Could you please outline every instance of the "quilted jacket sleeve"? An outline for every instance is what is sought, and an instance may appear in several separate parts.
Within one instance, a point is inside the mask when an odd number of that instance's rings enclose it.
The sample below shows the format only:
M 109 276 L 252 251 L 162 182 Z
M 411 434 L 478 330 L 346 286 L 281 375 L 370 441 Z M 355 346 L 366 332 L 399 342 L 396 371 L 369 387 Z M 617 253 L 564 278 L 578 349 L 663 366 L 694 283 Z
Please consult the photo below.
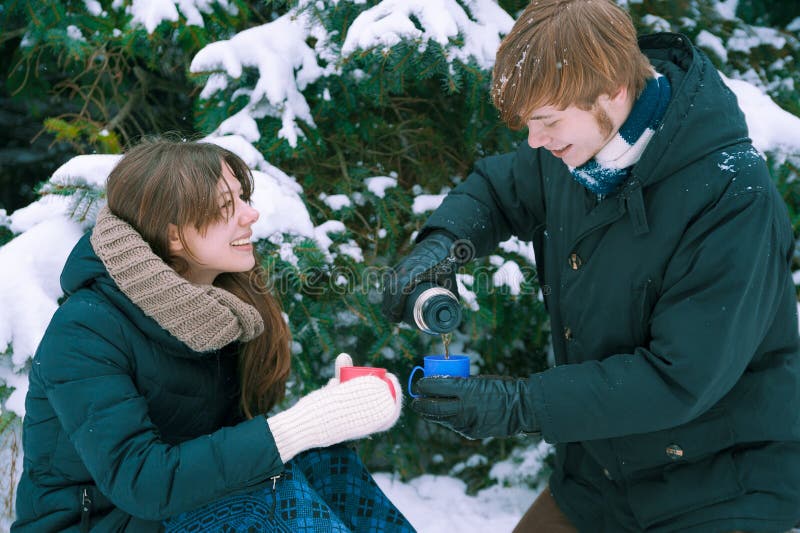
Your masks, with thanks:
M 261 483 L 282 470 L 283 464 L 264 418 L 260 417 L 175 445 L 163 443 L 149 417 L 146 401 L 139 393 L 131 377 L 133 362 L 121 346 L 124 335 L 113 314 L 96 303 L 78 300 L 60 308 L 39 348 L 31 371 L 43 383 L 47 397 L 77 453 L 102 493 L 121 509 L 134 516 L 149 520 L 161 520 Z
M 531 240 L 536 228 L 545 222 L 543 180 L 538 151 L 531 149 L 524 141 L 516 152 L 482 159 L 476 163 L 474 170 L 465 181 L 450 192 L 440 206 L 427 221 L 417 240 L 422 239 L 427 233 L 436 229 L 445 229 L 458 239 L 468 239 L 476 247 L 476 256 L 488 255 L 502 241 L 507 239 L 513 234 L 524 240 Z

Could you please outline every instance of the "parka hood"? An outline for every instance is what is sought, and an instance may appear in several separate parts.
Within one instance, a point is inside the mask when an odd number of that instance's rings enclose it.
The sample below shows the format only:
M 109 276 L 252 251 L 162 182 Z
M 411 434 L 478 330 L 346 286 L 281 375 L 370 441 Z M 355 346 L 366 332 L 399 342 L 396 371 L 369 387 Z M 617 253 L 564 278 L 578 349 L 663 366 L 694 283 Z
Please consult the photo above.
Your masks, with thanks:
M 96 281 L 101 280 L 113 283 L 104 265 L 95 253 L 90 242 L 90 233 L 85 233 L 73 249 L 68 257 L 60 278 L 60 284 L 67 297 L 83 287 L 89 286 Z
M 109 274 L 105 266 L 94 250 L 90 241 L 91 232 L 87 232 L 80 239 L 68 257 L 61 275 L 60 282 L 65 295 L 70 296 L 83 288 L 92 288 L 99 292 L 121 311 L 143 332 L 151 339 L 178 356 L 194 358 L 206 357 L 208 353 L 195 352 L 189 349 L 186 345 L 160 326 L 154 319 L 144 313 L 140 308 L 133 304 L 119 288 Z
M 654 184 L 684 167 L 710 154 L 730 146 L 749 141 L 747 124 L 733 92 L 725 85 L 712 62 L 683 35 L 674 33 L 661 33 L 652 35 L 642 36 L 639 40 L 640 47 L 658 72 L 668 77 L 673 88 L 673 97 L 666 111 L 661 126 L 649 143 L 640 160 L 632 169 L 633 176 L 644 186 Z

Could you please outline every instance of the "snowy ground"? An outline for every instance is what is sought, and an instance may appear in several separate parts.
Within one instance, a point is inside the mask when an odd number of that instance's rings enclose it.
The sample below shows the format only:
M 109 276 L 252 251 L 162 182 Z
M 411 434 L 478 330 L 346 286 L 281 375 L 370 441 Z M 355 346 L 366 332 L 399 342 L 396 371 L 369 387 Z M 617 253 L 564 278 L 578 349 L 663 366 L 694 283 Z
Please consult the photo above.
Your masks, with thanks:
M 320 68 L 307 43 L 310 30 L 293 17 L 282 17 L 267 25 L 246 30 L 228 41 L 213 43 L 197 56 L 190 69 L 195 72 L 218 67 L 224 72 L 211 77 L 201 97 L 206 98 L 240 77 L 242 66 L 259 65 L 266 81 L 251 92 L 252 104 L 221 124 L 213 140 L 243 157 L 256 172 L 256 193 L 252 199 L 262 215 L 255 233 L 259 239 L 283 233 L 314 239 L 325 252 L 332 243 L 327 234 L 346 230 L 342 221 L 330 220 L 315 228 L 301 199 L 302 187 L 291 177 L 269 164 L 251 145 L 259 136 L 254 118 L 250 114 L 264 97 L 281 112 L 286 126 L 279 135 L 295 145 L 298 132 L 294 119 L 306 120 L 310 110 L 299 88 L 330 72 Z M 16 390 L 0 410 L 23 416 L 27 377 L 23 372 L 62 294 L 57 279 L 67 254 L 86 227 L 64 215 L 74 207 L 67 198 L 46 197 L 10 215 L 0 208 L 0 221 L 19 235 L 0 251 L 0 347 L 13 346 L 10 355 L 0 359 L 0 383 Z M 513 460 L 496 465 L 489 476 L 498 483 L 474 496 L 466 494 L 466 484 L 452 476 L 423 476 L 404 483 L 391 473 L 376 473 L 378 484 L 421 533 L 509 532 L 538 494 L 525 483 L 539 471 L 546 448 L 534 445 Z M 484 67 L 489 67 L 501 33 L 505 33 L 512 21 L 509 15 L 498 10 L 496 3 L 481 0 L 472 4 L 482 6 L 479 24 L 466 19 L 460 9 L 448 11 L 443 2 L 387 2 L 365 11 L 359 24 L 352 24 L 344 50 L 392 45 L 392 39 L 420 37 L 411 16 L 426 23 L 423 39 L 447 44 L 449 32 L 460 32 L 466 36 L 464 49 L 451 49 L 453 58 L 465 53 Z M 783 157 L 800 154 L 800 119 L 778 107 L 760 88 L 744 81 L 725 78 L 743 108 L 756 149 Z M 8 531 L 13 505 L 13 490 L 21 468 L 19 423 L 0 437 L 0 531 Z M 92 186 L 102 184 L 118 155 L 90 155 L 73 158 L 50 178 L 54 186 L 69 178 Z M 131 2 L 132 24 L 142 24 L 151 32 L 161 20 L 177 20 L 176 2 Z M 704 32 L 697 40 L 725 61 L 728 50 L 742 51 L 742 44 L 731 41 L 726 49 L 720 38 Z M 199 16 L 193 6 L 208 5 L 205 0 L 187 0 L 179 3 L 189 24 L 196 24 Z M 415 212 L 426 212 L 438 206 L 441 196 L 421 195 L 414 202 Z M 370 190 L 382 198 L 384 188 L 397 185 L 396 177 L 376 176 Z M 717 7 L 732 18 L 737 0 L 724 0 Z M 86 0 L 86 7 L 97 14 L 103 9 L 98 1 Z M 313 36 L 323 50 L 324 32 Z M 343 199 L 329 196 L 324 199 L 328 205 Z M 761 29 L 766 38 L 775 39 L 771 30 Z M 396 10 L 394 17 L 383 16 L 390 7 Z M 379 19 L 383 31 L 372 31 Z M 274 89 L 265 96 L 262 91 L 268 86 Z M 286 244 L 286 254 L 291 256 L 290 242 Z M 337 61 L 327 61 L 331 70 Z M 794 278 L 800 286 L 800 271 Z M 799 18 L 791 26 L 800 26 Z
M 519 487 L 501 487 L 496 485 L 482 491 L 472 497 L 465 493 L 466 485 L 458 479 L 446 476 L 422 476 L 404 484 L 387 473 L 376 473 L 375 478 L 380 487 L 420 533 L 483 533 L 487 532 L 498 533 L 510 532 L 539 493 L 533 490 Z

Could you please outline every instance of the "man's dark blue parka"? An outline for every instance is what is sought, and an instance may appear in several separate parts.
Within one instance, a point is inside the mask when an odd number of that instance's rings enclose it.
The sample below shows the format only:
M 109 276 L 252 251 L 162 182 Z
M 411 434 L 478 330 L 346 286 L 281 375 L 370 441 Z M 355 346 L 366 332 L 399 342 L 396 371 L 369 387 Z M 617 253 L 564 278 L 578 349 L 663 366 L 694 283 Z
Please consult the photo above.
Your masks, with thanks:
M 620 190 L 600 200 L 573 180 L 566 166 L 545 150 L 521 145 L 516 153 L 480 160 L 473 174 L 447 197 L 421 233 L 439 228 L 472 242 L 482 256 L 513 234 L 534 243 L 539 276 L 550 317 L 556 367 L 530 377 L 531 399 L 545 440 L 557 443 L 555 469 L 549 484 L 560 508 L 583 531 L 785 531 L 800 520 L 800 361 L 796 297 L 790 267 L 795 245 L 784 202 L 772 182 L 762 157 L 752 146 L 742 112 L 710 61 L 682 35 L 660 34 L 641 38 L 640 45 L 658 72 L 668 77 L 674 93 L 661 125 Z

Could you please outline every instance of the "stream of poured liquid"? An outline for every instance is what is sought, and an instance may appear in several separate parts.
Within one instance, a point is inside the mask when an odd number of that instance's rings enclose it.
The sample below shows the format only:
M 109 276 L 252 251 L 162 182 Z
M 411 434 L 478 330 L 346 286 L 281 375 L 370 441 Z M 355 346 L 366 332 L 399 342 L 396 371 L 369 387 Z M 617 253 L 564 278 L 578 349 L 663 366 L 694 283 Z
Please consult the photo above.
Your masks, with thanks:
M 449 346 L 451 341 L 452 335 L 451 333 L 442 333 L 441 336 L 443 342 L 445 359 L 449 359 Z

